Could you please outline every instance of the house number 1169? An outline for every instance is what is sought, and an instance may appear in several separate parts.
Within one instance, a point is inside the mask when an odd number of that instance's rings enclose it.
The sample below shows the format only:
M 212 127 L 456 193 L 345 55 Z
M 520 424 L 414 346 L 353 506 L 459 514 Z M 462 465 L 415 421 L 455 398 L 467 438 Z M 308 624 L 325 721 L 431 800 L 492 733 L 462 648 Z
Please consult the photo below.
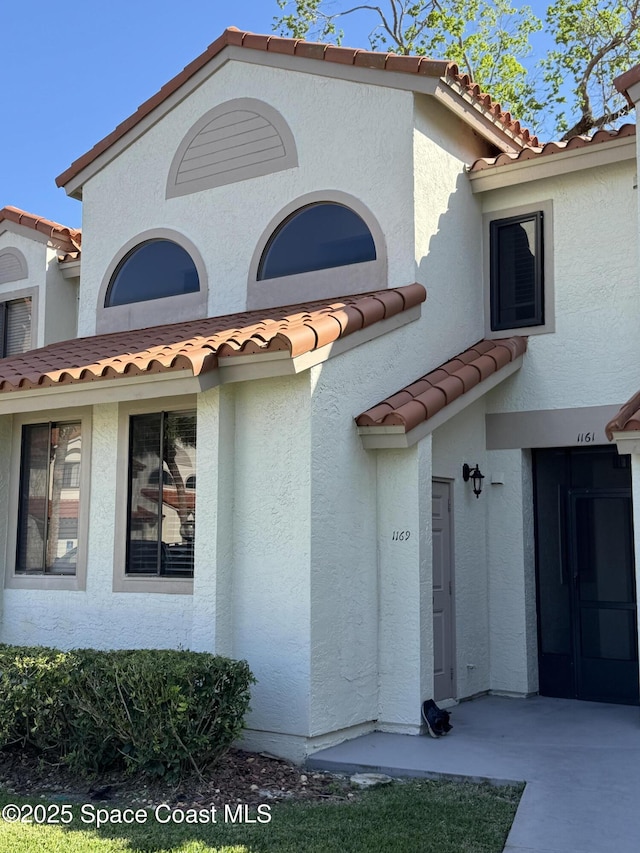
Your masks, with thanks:
M 411 534 L 409 530 L 401 530 L 403 531 L 394 530 L 392 534 L 392 541 L 405 541 L 409 539 Z

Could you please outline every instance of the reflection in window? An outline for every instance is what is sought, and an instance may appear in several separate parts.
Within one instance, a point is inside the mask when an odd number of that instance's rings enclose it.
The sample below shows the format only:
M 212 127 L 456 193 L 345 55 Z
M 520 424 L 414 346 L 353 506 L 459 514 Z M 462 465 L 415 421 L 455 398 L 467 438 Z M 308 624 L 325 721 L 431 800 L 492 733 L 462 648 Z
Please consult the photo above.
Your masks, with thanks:
M 262 280 L 376 260 L 376 250 L 372 235 L 363 219 L 350 208 L 336 203 L 323 202 L 306 206 L 293 213 L 278 228 L 268 242 L 262 255 L 258 270 L 258 280 Z
M 194 262 L 186 250 L 172 241 L 161 239 L 155 239 L 143 243 L 131 250 L 119 263 L 110 281 L 105 301 L 105 308 L 196 292 L 199 290 L 199 278 Z
M 78 514 L 80 503 L 80 490 L 79 475 L 81 451 L 81 426 L 79 422 L 28 425 L 23 427 L 16 565 L 16 574 L 75 574 L 77 561 Z M 77 466 L 78 475 L 77 484 L 73 486 L 65 475 L 71 465 Z
M 32 303 L 31 297 L 25 297 L 0 303 L 0 357 L 7 357 L 25 352 L 31 347 L 31 325 Z
M 493 221 L 490 226 L 491 246 L 491 330 L 500 330 L 544 324 L 543 268 L 542 212 Z
M 193 577 L 196 494 L 187 484 L 195 480 L 196 420 L 195 410 L 138 415 L 131 417 L 130 426 L 129 477 L 126 570 L 128 574 L 143 575 Z

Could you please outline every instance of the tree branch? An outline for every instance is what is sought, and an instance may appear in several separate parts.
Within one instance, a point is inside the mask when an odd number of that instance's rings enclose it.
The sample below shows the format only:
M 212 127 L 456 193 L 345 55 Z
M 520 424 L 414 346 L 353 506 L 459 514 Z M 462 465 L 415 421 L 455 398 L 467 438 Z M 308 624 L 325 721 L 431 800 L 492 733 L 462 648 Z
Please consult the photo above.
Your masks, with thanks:
M 456 39 L 465 63 L 466 69 L 472 81 L 475 81 L 475 75 L 473 66 L 465 49 L 464 42 L 461 34 L 458 34 Z M 435 9 L 444 14 L 444 11 L 439 1 L 440 0 L 431 0 Z
M 626 115 L 632 110 L 631 106 L 627 104 L 616 111 L 610 111 L 595 119 L 591 113 L 587 115 L 583 114 L 577 122 L 562 137 L 562 141 L 566 141 L 574 136 L 588 134 L 590 130 L 600 130 L 606 125 L 614 122 Z

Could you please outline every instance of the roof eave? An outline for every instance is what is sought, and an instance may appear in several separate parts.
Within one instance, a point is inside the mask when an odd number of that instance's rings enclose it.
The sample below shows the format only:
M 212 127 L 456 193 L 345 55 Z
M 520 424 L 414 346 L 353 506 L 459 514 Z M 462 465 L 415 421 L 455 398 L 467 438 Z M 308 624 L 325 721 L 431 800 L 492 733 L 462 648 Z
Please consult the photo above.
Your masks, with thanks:
M 433 432 L 453 417 L 478 400 L 522 367 L 524 355 L 520 354 L 511 362 L 447 405 L 434 415 L 407 432 L 402 425 L 357 426 L 363 445 L 366 449 L 374 449 L 409 448 Z
M 613 431 L 612 436 L 612 441 L 616 444 L 619 455 L 634 454 L 640 454 L 640 430 L 623 430 L 621 431 Z
M 197 393 L 219 384 L 296 374 L 322 363 L 335 356 L 419 319 L 426 294 L 423 286 L 415 284 L 389 291 L 378 291 L 376 297 L 365 295 L 354 303 L 363 325 L 352 330 L 339 324 L 331 320 L 330 337 L 308 325 L 306 331 L 313 330 L 313 335 L 301 334 L 299 327 L 273 332 L 272 342 L 287 345 L 256 352 L 244 346 L 234 351 L 227 342 L 205 354 L 194 352 L 190 358 L 178 352 L 169 354 L 167 364 L 147 352 L 141 369 L 129 373 L 132 361 L 120 366 L 122 372 L 117 376 L 105 372 L 105 361 L 96 362 L 97 370 L 90 365 L 51 369 L 37 377 L 33 372 L 6 381 L 7 386 L 0 394 L 0 414 L 37 411 L 49 408 L 65 408 L 131 399 L 133 386 L 136 398 L 147 399 Z M 387 314 L 380 317 L 372 302 Z M 398 307 L 398 296 L 402 297 L 403 307 Z M 313 336 L 317 345 L 309 345 Z
M 479 193 L 578 171 L 633 159 L 636 157 L 636 137 L 634 135 L 597 144 L 534 157 L 522 161 L 516 160 L 512 163 L 490 166 L 478 171 L 468 171 L 473 193 Z

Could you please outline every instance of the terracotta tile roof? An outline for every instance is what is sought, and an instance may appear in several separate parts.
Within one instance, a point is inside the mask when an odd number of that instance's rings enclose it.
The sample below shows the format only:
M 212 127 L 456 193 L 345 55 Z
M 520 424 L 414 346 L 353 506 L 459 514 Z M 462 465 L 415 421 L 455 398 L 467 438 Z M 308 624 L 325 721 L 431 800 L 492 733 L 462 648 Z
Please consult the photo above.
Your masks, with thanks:
M 62 264 L 74 262 L 80 259 L 81 255 L 81 251 L 77 251 L 73 252 L 67 252 L 63 255 L 58 258 L 59 263 Z
M 515 337 L 493 340 L 482 340 L 453 359 L 433 370 L 365 412 L 356 418 L 357 425 L 370 427 L 394 425 L 404 426 L 404 431 L 408 432 L 431 417 L 452 402 L 524 353 L 527 346 L 527 337 Z
M 640 80 L 640 64 L 638 64 L 613 80 L 614 85 L 619 92 L 624 95 L 630 105 L 635 106 L 627 90 Z
M 640 430 L 640 390 L 631 398 L 607 424 L 605 428 L 605 433 L 608 439 L 612 441 L 614 432 L 635 431 Z
M 491 114 L 494 120 L 513 136 L 520 145 L 536 145 L 538 140 L 486 93 L 482 92 L 467 74 L 461 73 L 455 63 L 430 59 L 418 56 L 407 56 L 348 48 L 271 35 L 261 35 L 243 31 L 231 26 L 202 53 L 90 150 L 72 163 L 70 167 L 57 177 L 56 183 L 61 188 L 154 110 L 226 47 L 231 46 L 346 65 L 392 71 L 444 79 L 449 85 L 460 88 L 473 101 Z
M 592 137 L 581 135 L 573 137 L 566 141 L 549 142 L 542 146 L 528 147 L 515 154 L 504 153 L 492 158 L 480 158 L 473 163 L 468 171 L 477 172 L 495 166 L 500 166 L 537 159 L 562 152 L 588 147 L 636 135 L 636 124 L 626 124 L 614 131 L 599 130 Z
M 0 392 L 7 392 L 183 370 L 195 377 L 212 369 L 225 357 L 283 351 L 294 357 L 312 351 L 420 304 L 427 297 L 423 285 L 412 285 L 360 295 L 168 325 L 69 340 L 0 360 Z
M 81 229 L 72 229 L 60 224 L 27 212 L 12 206 L 6 206 L 0 209 L 0 223 L 4 220 L 13 222 L 44 234 L 63 244 L 62 248 L 69 252 L 79 251 L 81 244 Z

